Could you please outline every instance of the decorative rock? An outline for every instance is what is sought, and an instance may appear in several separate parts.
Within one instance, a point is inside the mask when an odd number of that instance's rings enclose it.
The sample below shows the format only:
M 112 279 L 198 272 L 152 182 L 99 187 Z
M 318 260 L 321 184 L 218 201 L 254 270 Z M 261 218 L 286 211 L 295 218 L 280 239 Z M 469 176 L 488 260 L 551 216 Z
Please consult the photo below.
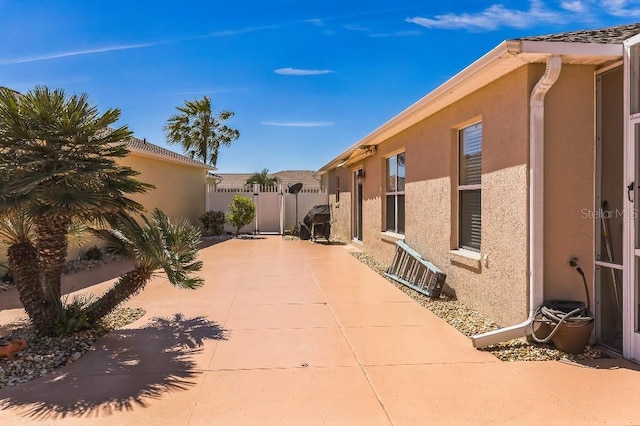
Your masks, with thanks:
M 368 254 L 353 251 L 352 255 L 375 271 L 412 298 L 465 335 L 469 337 L 473 335 L 498 329 L 499 325 L 467 307 L 463 304 L 454 299 L 450 299 L 445 296 L 435 300 L 431 299 L 424 295 L 388 278 L 384 274 L 389 267 Z M 567 354 L 557 349 L 552 345 L 527 342 L 525 338 L 522 338 L 504 342 L 481 349 L 491 353 L 502 361 L 529 361 L 562 360 L 566 361 L 603 358 L 603 354 L 596 348 L 587 347 L 583 353 L 578 355 Z
M 141 309 L 123 308 L 106 317 L 103 321 L 103 326 L 98 330 L 82 332 L 70 337 L 58 337 L 54 338 L 39 336 L 26 322 L 24 326 L 15 328 L 7 335 L 2 338 L 1 344 L 18 339 L 26 339 L 29 345 L 16 356 L 16 360 L 9 360 L 0 357 L 0 389 L 27 382 L 36 378 L 46 375 L 71 362 L 76 361 L 91 348 L 96 339 L 110 331 L 121 327 L 138 319 L 144 315 L 145 311 Z

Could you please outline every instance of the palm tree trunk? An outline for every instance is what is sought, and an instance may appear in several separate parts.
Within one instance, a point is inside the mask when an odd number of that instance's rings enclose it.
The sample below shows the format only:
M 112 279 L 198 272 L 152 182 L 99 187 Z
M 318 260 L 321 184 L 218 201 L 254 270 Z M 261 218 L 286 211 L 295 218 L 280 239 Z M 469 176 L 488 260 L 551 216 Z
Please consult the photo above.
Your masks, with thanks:
M 97 300 L 88 306 L 85 310 L 89 321 L 94 324 L 117 308 L 122 303 L 141 291 L 152 276 L 152 271 L 147 271 L 146 268 L 137 268 L 132 271 L 127 273 L 119 278 L 117 282 Z
M 61 277 L 64 267 L 68 250 L 68 245 L 67 236 L 70 223 L 70 219 L 64 216 L 60 216 L 52 217 L 44 216 L 36 219 L 37 238 L 36 241 L 36 247 L 38 255 L 38 259 L 43 273 L 45 286 L 44 291 L 47 302 L 47 308 L 53 316 L 58 312 L 61 306 Z
M 20 300 L 27 314 L 36 328 L 40 331 L 45 327 L 49 319 L 46 313 L 46 299 L 45 294 L 41 286 L 41 278 L 37 258 L 36 249 L 29 243 L 24 242 L 11 245 L 8 249 L 8 255 L 9 267 L 13 274 L 16 287 L 18 291 Z

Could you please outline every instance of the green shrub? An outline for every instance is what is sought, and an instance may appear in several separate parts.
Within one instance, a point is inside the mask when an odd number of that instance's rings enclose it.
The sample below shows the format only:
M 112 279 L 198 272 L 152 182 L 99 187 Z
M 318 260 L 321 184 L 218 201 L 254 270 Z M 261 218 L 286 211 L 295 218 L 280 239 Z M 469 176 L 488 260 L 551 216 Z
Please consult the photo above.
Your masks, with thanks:
M 93 327 L 88 318 L 87 312 L 87 308 L 93 301 L 93 296 L 74 296 L 73 300 L 69 303 L 63 302 L 61 309 L 56 317 L 50 325 L 50 331 L 51 335 L 60 336 L 68 336 L 81 331 L 92 329 Z
M 11 284 L 13 284 L 14 280 L 14 279 L 12 272 L 8 268 L 2 277 L 0 277 L 0 281 L 4 283 Z
M 235 195 L 227 213 L 227 220 L 236 230 L 235 234 L 236 236 L 241 228 L 251 223 L 255 216 L 255 211 L 256 207 L 254 202 L 250 198 L 239 195 Z
M 201 215 L 199 219 L 202 224 L 205 235 L 221 235 L 224 231 L 224 225 L 226 222 L 226 218 L 224 212 L 220 211 L 209 210 L 205 214 Z
M 87 260 L 96 260 L 98 261 L 103 259 L 103 255 L 102 251 L 99 247 L 95 246 L 89 248 L 85 254 L 84 259 Z

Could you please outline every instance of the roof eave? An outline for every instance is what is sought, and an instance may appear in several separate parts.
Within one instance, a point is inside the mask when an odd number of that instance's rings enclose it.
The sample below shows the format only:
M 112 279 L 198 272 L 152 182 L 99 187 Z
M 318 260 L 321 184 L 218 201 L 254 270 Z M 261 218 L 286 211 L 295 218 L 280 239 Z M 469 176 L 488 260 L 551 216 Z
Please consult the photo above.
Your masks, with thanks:
M 526 64 L 540 62 L 550 55 L 561 55 L 572 59 L 572 63 L 579 63 L 587 58 L 598 58 L 602 61 L 612 61 L 622 58 L 622 44 L 577 43 L 518 40 L 508 40 L 503 42 L 431 92 L 350 147 L 318 170 L 318 174 L 323 174 L 334 168 L 358 148 L 364 145 L 377 145 L 392 136 L 406 129 L 478 89 Z
M 176 164 L 178 164 L 195 168 L 199 168 L 204 169 L 210 171 L 214 171 L 219 169 L 205 164 L 197 164 L 171 157 L 160 154 L 155 153 L 145 150 L 131 146 L 127 146 L 127 148 L 131 153 L 142 156 Z

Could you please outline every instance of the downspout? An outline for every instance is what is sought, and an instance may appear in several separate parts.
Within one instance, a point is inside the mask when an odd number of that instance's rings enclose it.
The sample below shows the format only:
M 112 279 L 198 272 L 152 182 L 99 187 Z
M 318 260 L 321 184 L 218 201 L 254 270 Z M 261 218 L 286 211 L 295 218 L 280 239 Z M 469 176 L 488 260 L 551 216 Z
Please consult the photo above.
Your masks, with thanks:
M 486 333 L 476 335 L 471 337 L 474 347 L 478 348 L 529 335 L 536 310 L 543 302 L 544 278 L 544 253 L 543 249 L 544 237 L 544 105 L 545 95 L 557 80 L 560 74 L 562 65 L 562 58 L 558 55 L 554 55 L 547 58 L 545 72 L 532 91 L 530 99 L 530 132 L 529 221 L 529 316 L 525 321 L 519 324 Z

